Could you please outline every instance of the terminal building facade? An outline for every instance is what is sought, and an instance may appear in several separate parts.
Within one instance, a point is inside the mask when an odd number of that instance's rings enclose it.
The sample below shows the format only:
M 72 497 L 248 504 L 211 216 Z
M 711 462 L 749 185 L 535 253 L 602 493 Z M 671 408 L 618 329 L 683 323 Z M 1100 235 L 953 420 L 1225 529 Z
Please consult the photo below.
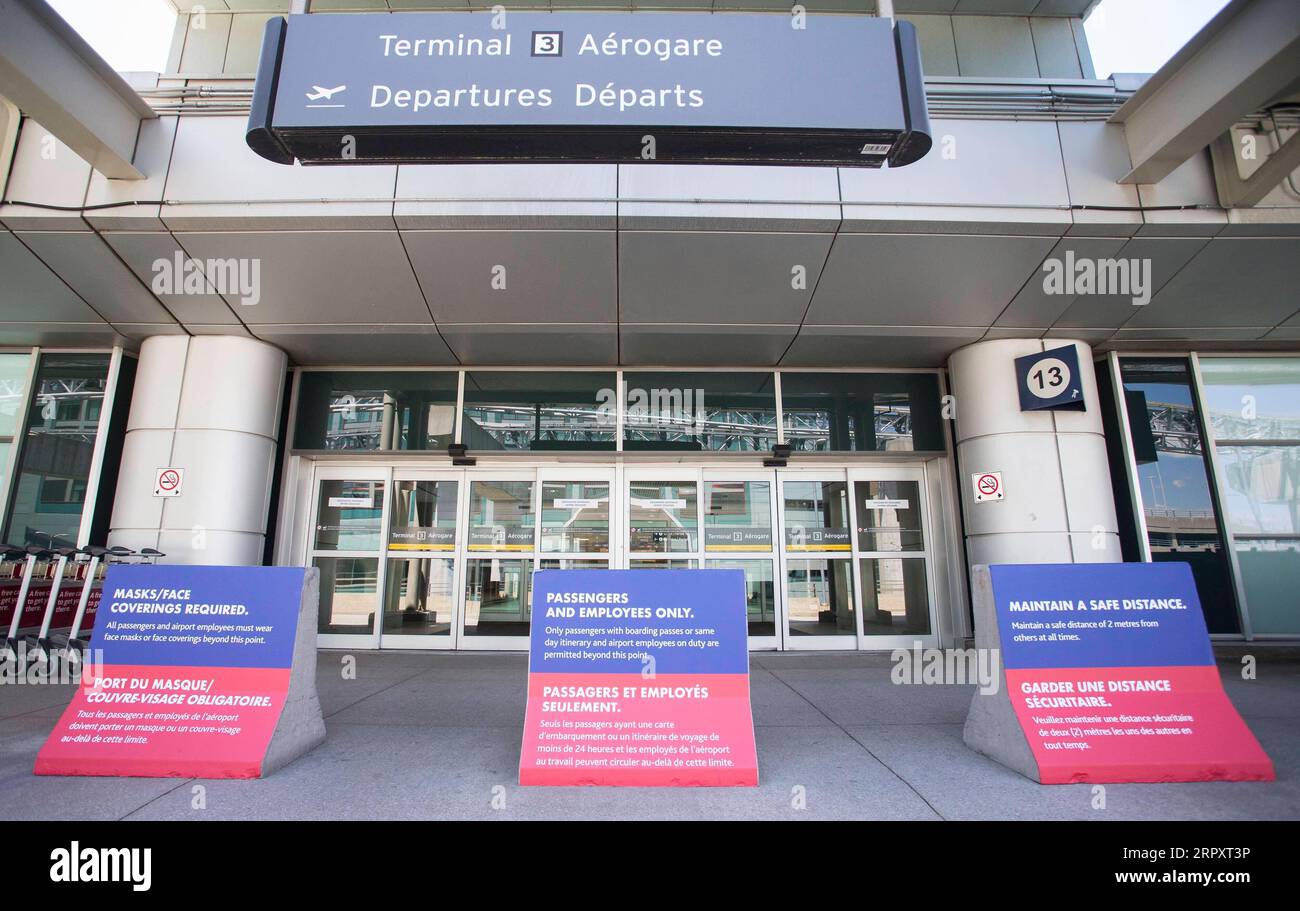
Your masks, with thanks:
M 1291 1 L 1235 0 L 1154 77 L 1094 73 L 1083 27 L 1086 0 L 813 0 L 805 5 L 816 22 L 880 14 L 912 23 L 919 40 L 934 147 L 919 161 L 897 168 L 622 163 L 281 165 L 258 157 L 244 139 L 268 19 L 448 8 L 415 0 L 181 0 L 167 72 L 116 74 L 39 0 L 26 0 L 0 40 L 0 474 L 5 543 L 156 547 L 170 563 L 314 565 L 321 572 L 320 644 L 324 647 L 526 649 L 534 573 L 553 568 L 743 568 L 753 648 L 860 649 L 959 645 L 972 636 L 968 573 L 972 564 L 1176 560 L 1191 564 L 1211 634 L 1230 641 L 1300 637 L 1300 193 L 1296 188 L 1300 12 Z M 1015 359 L 1067 347 L 1076 355 L 1083 409 L 1023 410 Z M 786 5 L 755 0 L 610 3 L 575 8 L 791 16 Z M 565 13 L 562 0 L 538 0 L 518 8 Z M 178 491 L 159 490 L 162 468 L 177 469 Z M 980 495 L 981 476 L 998 478 L 995 496 Z

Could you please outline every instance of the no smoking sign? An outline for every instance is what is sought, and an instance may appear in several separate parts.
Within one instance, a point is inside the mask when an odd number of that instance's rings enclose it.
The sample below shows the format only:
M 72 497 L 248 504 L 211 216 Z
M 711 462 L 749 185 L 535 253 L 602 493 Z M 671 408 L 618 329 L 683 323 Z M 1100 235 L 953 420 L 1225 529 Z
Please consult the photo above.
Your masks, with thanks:
M 168 467 L 156 469 L 153 496 L 162 498 L 171 497 L 176 497 L 180 495 L 183 481 L 184 469 Z
M 975 502 L 981 502 L 1004 499 L 1004 490 L 1001 472 L 977 472 L 971 475 Z

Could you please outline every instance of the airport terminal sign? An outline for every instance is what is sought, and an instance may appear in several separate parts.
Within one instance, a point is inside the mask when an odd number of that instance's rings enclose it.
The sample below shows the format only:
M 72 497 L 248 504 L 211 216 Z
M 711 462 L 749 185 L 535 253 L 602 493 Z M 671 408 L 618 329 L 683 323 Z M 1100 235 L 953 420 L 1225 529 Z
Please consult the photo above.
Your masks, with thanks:
M 487 13 L 415 13 L 273 17 L 267 26 L 247 138 L 255 152 L 280 163 L 470 162 L 521 161 L 830 164 L 877 167 L 905 165 L 922 157 L 932 145 L 915 31 L 909 23 L 862 16 L 585 12 Z
M 756 786 L 758 779 L 749 685 L 744 575 L 742 570 L 544 570 L 535 575 L 527 708 L 520 764 L 521 785 Z
M 90 647 L 101 655 L 98 666 L 88 666 L 78 691 L 37 756 L 36 774 L 225 778 L 259 777 L 272 766 L 273 739 L 289 731 L 292 749 L 275 751 L 283 762 L 324 736 L 314 689 L 314 629 L 300 629 L 302 615 L 314 608 L 315 570 L 276 567 L 164 566 L 113 566 L 106 577 L 99 618 Z M 294 672 L 311 673 L 310 687 L 286 714 Z
M 976 568 L 977 624 L 995 620 L 1004 676 L 1000 693 L 975 695 L 966 731 L 967 742 L 1044 783 L 1273 780 L 1272 764 L 1227 697 L 1216 666 L 1190 569 L 1185 563 L 1130 563 L 1126 564 L 998 565 Z

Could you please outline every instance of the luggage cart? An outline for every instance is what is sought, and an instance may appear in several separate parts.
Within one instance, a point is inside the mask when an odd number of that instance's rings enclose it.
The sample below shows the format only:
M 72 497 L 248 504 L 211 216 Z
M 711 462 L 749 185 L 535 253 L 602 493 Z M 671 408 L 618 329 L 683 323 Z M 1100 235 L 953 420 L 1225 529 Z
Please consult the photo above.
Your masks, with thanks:
M 34 636 L 29 635 L 24 638 L 29 650 L 33 652 L 37 660 L 42 661 L 49 660 L 51 647 L 50 632 L 66 571 L 68 562 L 80 553 L 76 547 L 63 546 L 53 548 L 50 552 L 51 556 L 57 558 L 55 565 L 46 606 L 38 633 Z
M 136 556 L 135 552 L 123 546 L 116 546 L 109 548 L 93 545 L 88 545 L 80 551 L 89 558 L 76 613 L 66 639 L 62 639 L 62 647 L 70 658 L 78 657 L 88 644 L 80 638 L 81 629 L 100 564 L 111 564 L 115 562 L 122 562 Z
M 13 661 L 18 661 L 21 641 L 19 635 L 29 589 L 38 562 L 48 561 L 52 555 L 49 550 L 38 545 L 29 545 L 23 549 L 26 562 L 11 621 L 2 652 L 0 656 Z
M 22 579 L 25 574 L 25 565 L 28 554 L 24 547 L 5 544 L 0 546 L 0 575 L 9 580 Z M 9 658 L 10 654 L 9 642 L 6 636 L 2 658 Z M 15 596 L 15 611 L 19 600 Z M 12 656 L 16 658 L 16 651 Z

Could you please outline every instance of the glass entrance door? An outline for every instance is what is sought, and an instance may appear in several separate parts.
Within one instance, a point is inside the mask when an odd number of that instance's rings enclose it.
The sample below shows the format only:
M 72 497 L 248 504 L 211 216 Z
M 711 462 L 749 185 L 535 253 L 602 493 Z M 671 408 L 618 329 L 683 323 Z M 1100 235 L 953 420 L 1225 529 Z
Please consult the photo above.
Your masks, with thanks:
M 623 548 L 626 568 L 641 569 L 727 568 L 744 570 L 750 648 L 779 648 L 775 558 L 774 497 L 776 477 L 773 471 L 707 469 L 672 466 L 657 468 L 640 467 L 625 469 L 625 487 Z
M 788 469 L 779 471 L 781 491 L 782 575 L 784 586 L 782 648 L 794 649 L 896 648 L 935 644 L 933 565 L 924 469 L 918 466 L 875 466 L 835 471 Z
M 381 559 L 386 525 L 389 469 L 317 468 L 309 531 L 307 563 L 320 569 L 318 640 L 321 647 L 374 648 L 379 644 L 378 618 L 385 565 Z
M 739 569 L 745 573 L 745 591 L 749 644 L 752 649 L 774 649 L 779 648 L 777 594 L 776 589 L 774 501 L 776 482 L 775 472 L 706 471 L 702 481 L 703 548 L 704 568 Z
M 318 636 L 322 647 L 527 650 L 535 572 L 570 568 L 726 568 L 742 570 L 751 649 L 886 649 L 937 644 L 935 528 L 930 518 L 925 467 L 919 464 L 829 468 L 745 469 L 640 464 L 634 467 L 557 465 L 523 468 L 419 469 L 392 466 L 316 465 L 305 559 L 322 573 Z
M 466 551 L 460 632 L 463 649 L 527 649 L 531 620 L 532 578 L 536 556 L 537 522 L 538 518 L 536 471 L 467 471 Z
M 782 574 L 784 599 L 783 648 L 848 649 L 857 648 L 859 634 L 857 600 L 853 581 L 851 531 L 854 525 L 853 508 L 844 472 L 780 471 L 781 507 Z
M 457 615 L 459 588 L 458 549 L 461 528 L 460 503 L 463 484 L 462 472 L 401 471 L 395 472 L 389 512 L 381 638 L 381 646 L 399 648 L 455 648 L 458 636 Z

